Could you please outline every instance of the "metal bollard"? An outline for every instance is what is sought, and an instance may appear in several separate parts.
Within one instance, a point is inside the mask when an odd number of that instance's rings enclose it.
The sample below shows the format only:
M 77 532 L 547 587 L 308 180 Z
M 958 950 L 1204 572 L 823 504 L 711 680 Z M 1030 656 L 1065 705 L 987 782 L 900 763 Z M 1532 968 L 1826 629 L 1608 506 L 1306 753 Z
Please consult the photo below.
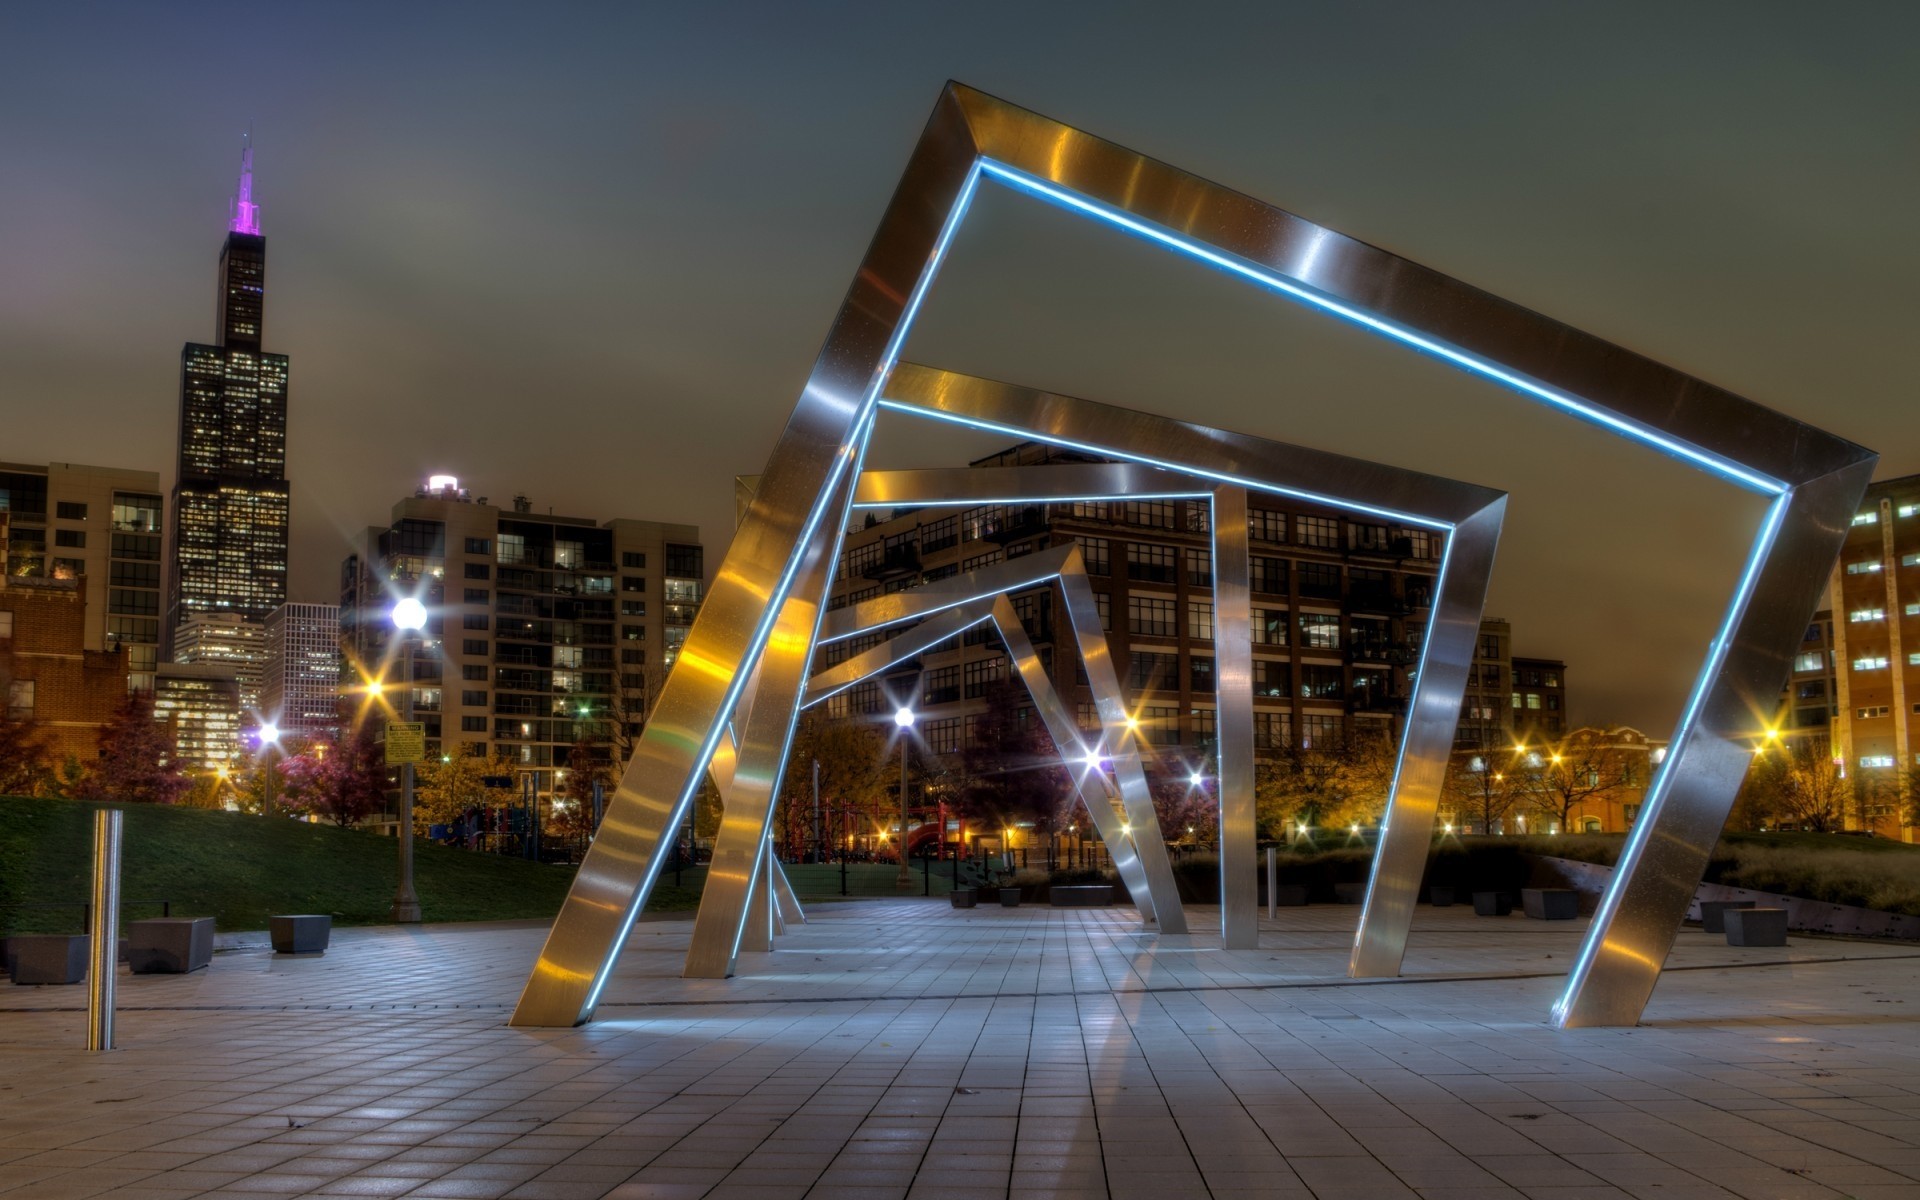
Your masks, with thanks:
M 1270 920 L 1276 917 L 1277 880 L 1276 849 L 1270 845 L 1266 851 L 1266 878 L 1268 897 L 1267 916 Z
M 121 850 L 123 813 L 116 810 L 96 811 L 93 864 L 88 983 L 88 1051 L 112 1050 L 118 942 L 117 935 L 120 896 Z

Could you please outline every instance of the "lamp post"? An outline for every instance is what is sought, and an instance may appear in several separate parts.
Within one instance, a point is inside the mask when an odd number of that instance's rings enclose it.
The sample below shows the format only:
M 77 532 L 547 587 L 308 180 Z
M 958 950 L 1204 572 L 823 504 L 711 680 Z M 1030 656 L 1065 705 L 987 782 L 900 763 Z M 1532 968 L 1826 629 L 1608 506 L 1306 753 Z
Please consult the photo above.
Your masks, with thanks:
M 894 718 L 898 729 L 901 746 L 901 776 L 899 805 L 900 809 L 899 870 L 895 887 L 908 890 L 911 886 L 907 844 L 908 798 L 908 745 L 915 720 L 915 713 L 909 707 L 902 707 L 897 710 Z
M 398 834 L 399 873 L 396 892 L 389 916 L 394 923 L 420 923 L 421 917 L 420 904 L 414 889 L 413 836 L 412 830 L 415 775 L 414 765 L 411 761 L 402 764 L 402 792 Z M 412 649 L 409 643 L 409 635 L 423 628 L 427 618 L 426 610 L 419 600 L 409 597 L 397 602 L 389 616 L 400 637 L 400 651 L 403 662 L 403 721 L 411 725 L 414 715 Z
M 264 763 L 262 815 L 271 815 L 274 798 L 274 752 L 278 747 L 279 729 L 273 723 L 267 723 L 260 726 L 257 731 L 257 736 Z

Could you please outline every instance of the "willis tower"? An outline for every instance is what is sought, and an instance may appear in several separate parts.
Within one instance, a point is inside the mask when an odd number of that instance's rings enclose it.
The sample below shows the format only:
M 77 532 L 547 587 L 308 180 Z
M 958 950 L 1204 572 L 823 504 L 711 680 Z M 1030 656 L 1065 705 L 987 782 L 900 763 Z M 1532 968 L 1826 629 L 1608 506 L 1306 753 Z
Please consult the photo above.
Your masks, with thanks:
M 241 171 L 232 204 L 229 230 L 219 258 L 215 345 L 186 343 L 181 362 L 177 472 L 171 508 L 171 553 L 164 631 L 171 660 L 180 628 L 196 617 L 232 614 L 258 622 L 286 600 L 290 497 L 285 472 L 288 359 L 262 350 L 265 285 L 265 243 L 252 193 L 251 141 L 243 147 Z

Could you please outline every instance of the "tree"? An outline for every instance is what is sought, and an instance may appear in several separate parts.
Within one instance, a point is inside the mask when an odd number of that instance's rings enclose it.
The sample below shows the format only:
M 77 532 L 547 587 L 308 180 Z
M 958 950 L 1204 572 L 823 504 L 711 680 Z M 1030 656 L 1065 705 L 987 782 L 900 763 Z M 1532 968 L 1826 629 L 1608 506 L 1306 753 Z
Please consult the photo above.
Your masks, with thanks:
M 610 799 L 618 780 L 612 760 L 613 744 L 605 737 L 582 736 L 569 748 L 564 771 L 543 827 L 558 837 L 580 839 L 592 832 L 594 787 L 597 782 L 601 786 L 603 799 Z
M 416 765 L 416 785 L 413 809 L 415 833 L 423 836 L 433 824 L 451 824 L 470 807 L 518 803 L 518 797 L 510 790 L 490 789 L 483 780 L 499 777 L 514 779 L 516 768 L 513 762 L 494 752 L 484 756 L 455 754 L 439 762 Z
M 1525 805 L 1553 823 L 1551 827 L 1567 833 L 1575 811 L 1590 803 L 1601 802 L 1628 785 L 1622 757 L 1607 733 L 1597 729 L 1583 729 L 1572 732 L 1540 753 L 1515 766 L 1520 796 Z
M 1003 674 L 986 688 L 984 712 L 973 718 L 962 752 L 964 780 L 958 797 L 960 812 L 972 821 L 1003 828 L 1025 823 L 1051 829 L 1067 805 L 1073 789 L 1054 743 L 1031 707 L 1019 704 L 1025 697 L 1024 686 Z
M 374 740 L 371 727 L 364 723 L 340 741 L 317 739 L 300 753 L 287 758 L 277 765 L 281 780 L 278 803 L 287 811 L 321 818 L 342 827 L 352 826 L 385 807 L 388 772 L 381 748 Z
M 54 767 L 50 741 L 34 719 L 12 717 L 4 706 L 0 706 L 0 795 L 44 795 L 54 786 Z
M 153 698 L 148 692 L 130 692 L 100 734 L 96 759 L 88 765 L 80 787 L 80 798 L 98 801 L 173 804 L 183 797 L 192 782 L 180 763 L 176 740 L 171 728 L 155 719 Z
M 1217 830 L 1217 814 L 1213 792 L 1207 784 L 1194 784 L 1189 772 L 1183 770 L 1173 774 L 1150 768 L 1147 773 L 1149 788 L 1162 838 L 1169 845 L 1212 842 Z
M 1493 833 L 1496 822 L 1502 822 L 1519 798 L 1518 782 L 1507 774 L 1489 752 L 1455 755 L 1451 758 L 1442 797 L 1442 808 L 1453 812 L 1457 822 L 1483 834 Z
M 828 842 L 836 840 L 840 824 L 835 814 L 850 812 L 864 818 L 878 818 L 897 797 L 896 759 L 888 752 L 887 742 L 875 726 L 859 720 L 830 719 L 818 708 L 803 713 L 796 729 L 780 793 L 781 819 L 790 811 L 801 813 L 811 842 L 813 764 L 818 761 L 823 833 Z
M 1779 823 L 1823 832 L 1838 828 L 1853 796 L 1853 781 L 1845 775 L 1843 764 L 1832 756 L 1825 738 L 1810 736 L 1796 740 L 1781 749 L 1764 751 L 1758 755 L 1751 773 L 1761 776 L 1762 786 L 1769 788 L 1772 805 Z

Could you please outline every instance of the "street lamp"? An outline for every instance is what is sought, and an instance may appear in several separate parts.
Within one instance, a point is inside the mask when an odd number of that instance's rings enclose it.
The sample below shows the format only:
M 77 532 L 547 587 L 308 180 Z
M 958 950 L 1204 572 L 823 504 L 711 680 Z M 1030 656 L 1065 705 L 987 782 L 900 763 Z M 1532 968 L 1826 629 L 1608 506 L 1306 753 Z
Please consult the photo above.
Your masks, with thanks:
M 408 761 L 402 765 L 402 792 L 398 834 L 399 878 L 389 917 L 395 923 L 420 923 L 421 909 L 414 887 L 413 836 L 412 828 L 415 779 L 414 763 Z M 408 635 L 425 627 L 427 616 L 425 606 L 416 598 L 408 597 L 396 602 L 389 617 L 400 636 L 400 652 L 403 662 L 403 721 L 411 725 L 414 715 L 412 652 Z
M 910 888 L 912 884 L 909 867 L 907 841 L 908 801 L 908 745 L 916 716 L 910 708 L 903 706 L 896 711 L 894 718 L 898 730 L 901 747 L 901 776 L 899 805 L 900 811 L 899 871 L 896 881 L 896 887 L 902 889 Z
M 274 759 L 273 750 L 278 749 L 279 729 L 274 723 L 264 723 L 256 731 L 259 747 L 264 759 L 263 803 L 262 815 L 271 815 L 274 799 Z

